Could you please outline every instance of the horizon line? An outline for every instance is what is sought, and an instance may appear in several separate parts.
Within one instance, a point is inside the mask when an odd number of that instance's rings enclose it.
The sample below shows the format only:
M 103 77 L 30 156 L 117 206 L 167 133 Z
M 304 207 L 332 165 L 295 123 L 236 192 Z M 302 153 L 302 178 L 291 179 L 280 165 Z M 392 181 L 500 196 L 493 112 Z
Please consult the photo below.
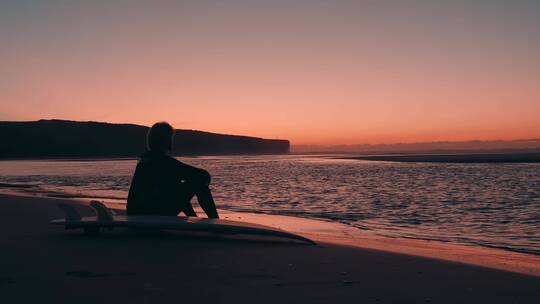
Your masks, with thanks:
M 198 129 L 178 128 L 173 126 L 177 130 L 185 130 L 223 135 L 229 135 L 264 139 L 275 140 L 285 140 L 289 142 L 291 147 L 312 147 L 316 148 L 335 147 L 357 147 L 362 146 L 366 147 L 383 146 L 413 145 L 426 144 L 446 144 L 469 143 L 509 143 L 532 142 L 540 141 L 540 137 L 530 138 L 506 139 L 490 139 L 484 140 L 480 139 L 460 140 L 417 141 L 411 142 L 374 143 L 349 143 L 327 144 L 293 144 L 288 138 L 267 138 L 259 136 L 251 135 L 206 131 Z M 51 121 L 79 122 L 82 123 L 101 123 L 121 125 L 132 125 L 137 126 L 150 127 L 149 125 L 129 122 L 116 122 L 93 120 L 79 120 L 56 118 L 39 118 L 41 119 L 29 120 L 0 120 L 0 122 L 28 122 Z

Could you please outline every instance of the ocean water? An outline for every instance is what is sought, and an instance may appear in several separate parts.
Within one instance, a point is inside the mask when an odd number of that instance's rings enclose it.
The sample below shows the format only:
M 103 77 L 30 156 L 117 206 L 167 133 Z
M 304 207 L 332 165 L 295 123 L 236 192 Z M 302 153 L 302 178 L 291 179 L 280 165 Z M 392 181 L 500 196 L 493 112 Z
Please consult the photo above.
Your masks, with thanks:
M 212 175 L 212 189 L 219 208 L 237 211 L 258 212 L 312 218 L 345 223 L 380 235 L 479 245 L 540 255 L 540 164 L 462 164 L 382 162 L 336 159 L 323 156 L 251 156 L 178 158 L 184 162 L 207 169 Z M 104 161 L 0 161 L 0 183 L 28 185 L 20 190 L 52 196 L 103 198 L 120 205 L 124 204 L 136 160 L 108 160 Z

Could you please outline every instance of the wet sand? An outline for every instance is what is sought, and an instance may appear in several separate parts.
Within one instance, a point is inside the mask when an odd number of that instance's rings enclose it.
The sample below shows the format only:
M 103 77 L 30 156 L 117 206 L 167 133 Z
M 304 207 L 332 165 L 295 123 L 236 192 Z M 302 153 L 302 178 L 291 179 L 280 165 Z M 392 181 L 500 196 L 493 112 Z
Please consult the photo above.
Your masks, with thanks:
M 92 211 L 81 202 L 47 198 L 15 196 L 0 194 L 1 233 L 0 270 L 0 302 L 5 303 L 28 303 L 32 302 L 83 303 L 110 302 L 150 303 L 192 301 L 222 303 L 286 303 L 299 302 L 322 303 L 350 301 L 356 303 L 535 303 L 540 297 L 540 265 L 538 257 L 487 249 L 411 240 L 385 239 L 336 224 L 267 215 L 224 212 L 225 218 L 269 224 L 300 233 L 318 241 L 319 247 L 265 238 L 252 238 L 198 234 L 166 233 L 158 235 L 138 235 L 133 232 L 117 230 L 94 237 L 47 224 L 51 219 L 63 217 L 62 212 L 55 205 L 59 202 L 74 203 L 83 214 L 91 215 Z M 479 260 L 485 260 L 490 256 L 495 260 L 483 265 Z

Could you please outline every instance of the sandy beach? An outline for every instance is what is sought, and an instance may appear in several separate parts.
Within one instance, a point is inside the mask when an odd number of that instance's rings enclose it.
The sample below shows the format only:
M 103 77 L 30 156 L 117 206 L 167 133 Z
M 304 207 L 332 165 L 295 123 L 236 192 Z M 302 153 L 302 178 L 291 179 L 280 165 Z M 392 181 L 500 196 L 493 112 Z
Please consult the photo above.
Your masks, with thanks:
M 353 235 L 336 224 L 315 221 L 255 214 L 225 213 L 226 218 L 269 224 L 300 233 L 316 240 L 320 246 L 311 246 L 280 240 L 227 237 L 203 234 L 168 233 L 157 235 L 140 235 L 127 231 L 113 231 L 93 237 L 47 224 L 52 219 L 62 217 L 62 213 L 55 205 L 61 201 L 76 204 L 81 213 L 91 215 L 91 210 L 79 201 L 7 195 L 1 194 L 0 201 L 2 240 L 0 275 L 0 300 L 4 303 L 27 303 L 32 302 L 81 303 L 114 302 L 149 303 L 177 301 L 192 301 L 222 303 L 288 303 L 302 301 L 313 303 L 345 302 L 380 303 L 535 303 L 540 296 L 539 259 L 535 256 L 437 243 L 382 239 L 374 236 Z M 491 262 L 484 262 L 488 256 L 494 257 Z

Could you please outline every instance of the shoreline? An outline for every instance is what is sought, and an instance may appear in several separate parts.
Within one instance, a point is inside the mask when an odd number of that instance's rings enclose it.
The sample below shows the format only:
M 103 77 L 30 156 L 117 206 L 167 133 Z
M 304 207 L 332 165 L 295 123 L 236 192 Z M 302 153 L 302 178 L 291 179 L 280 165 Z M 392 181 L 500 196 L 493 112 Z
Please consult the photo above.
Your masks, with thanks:
M 540 256 L 518 252 L 478 246 L 405 238 L 393 238 L 378 235 L 344 224 L 297 217 L 239 212 L 220 210 L 225 216 L 222 218 L 234 220 L 245 220 L 253 223 L 266 225 L 286 230 L 306 236 L 318 242 L 349 246 L 357 248 L 378 250 L 388 252 L 435 259 L 484 267 L 536 276 L 540 277 Z
M 342 223 L 299 217 L 261 213 L 240 212 L 223 209 L 219 209 L 220 214 L 223 219 L 242 221 L 274 227 L 302 235 L 319 242 L 365 249 L 379 250 L 386 252 L 416 256 L 472 265 L 536 276 L 540 277 L 540 256 L 532 254 L 502 249 L 479 246 L 409 238 L 390 237 L 379 235 L 374 232 L 364 230 Z M 64 197 L 30 196 L 15 192 L 7 194 L 0 192 L 0 197 L 4 195 L 25 198 L 35 198 L 47 200 L 59 200 L 82 204 L 87 204 L 94 198 L 68 198 Z M 123 206 L 115 201 L 100 200 L 122 214 L 126 210 L 118 207 Z M 204 216 L 204 212 L 197 205 L 195 209 L 198 214 Z
M 341 229 L 351 231 L 355 233 L 373 234 L 380 238 L 392 240 L 410 240 L 410 242 L 423 242 L 443 244 L 449 244 L 457 246 L 464 246 L 464 248 L 478 248 L 482 250 L 493 250 L 520 254 L 531 255 L 540 258 L 540 254 L 538 254 L 533 251 L 523 249 L 523 250 L 494 245 L 490 246 L 482 244 L 469 243 L 465 242 L 455 242 L 442 240 L 435 238 L 420 238 L 401 236 L 386 235 L 375 230 L 368 230 L 357 227 L 353 225 L 324 218 L 309 217 L 299 215 L 281 214 L 278 212 L 272 213 L 243 210 L 218 209 L 222 212 L 248 214 L 258 215 L 257 221 L 270 222 L 263 220 L 265 216 L 270 218 L 284 216 L 292 219 L 305 220 L 312 220 L 323 223 L 336 225 L 341 227 Z M 97 200 L 105 203 L 111 208 L 121 210 L 125 209 L 125 198 L 110 196 L 91 196 L 79 194 L 71 194 L 63 192 L 47 191 L 40 189 L 38 185 L 15 184 L 0 183 L 0 194 L 49 198 L 73 200 L 88 202 L 92 200 Z M 195 208 L 199 214 L 205 214 L 196 204 Z M 453 261 L 456 259 L 448 259 Z
M 449 240 L 440 239 L 435 236 L 428 238 L 409 236 L 389 235 L 376 230 L 364 229 L 345 222 L 322 217 L 314 217 L 291 214 L 276 212 L 260 212 L 249 210 L 238 210 L 232 209 L 220 209 L 220 211 L 258 214 L 269 216 L 285 216 L 293 218 L 319 221 L 327 223 L 331 223 L 345 227 L 351 228 L 355 231 L 362 231 L 376 234 L 382 238 L 393 239 L 404 239 L 413 241 L 428 242 L 433 242 L 447 244 L 453 244 L 459 246 L 472 247 L 525 254 L 540 257 L 540 255 L 537 251 L 526 248 L 515 248 L 499 245 L 501 246 L 470 242 L 456 242 Z M 113 196 L 92 196 L 81 194 L 42 189 L 39 185 L 31 184 L 20 184 L 0 183 L 0 194 L 31 196 L 50 198 L 87 201 L 96 200 L 106 203 L 109 207 L 121 210 L 125 208 L 125 197 Z

